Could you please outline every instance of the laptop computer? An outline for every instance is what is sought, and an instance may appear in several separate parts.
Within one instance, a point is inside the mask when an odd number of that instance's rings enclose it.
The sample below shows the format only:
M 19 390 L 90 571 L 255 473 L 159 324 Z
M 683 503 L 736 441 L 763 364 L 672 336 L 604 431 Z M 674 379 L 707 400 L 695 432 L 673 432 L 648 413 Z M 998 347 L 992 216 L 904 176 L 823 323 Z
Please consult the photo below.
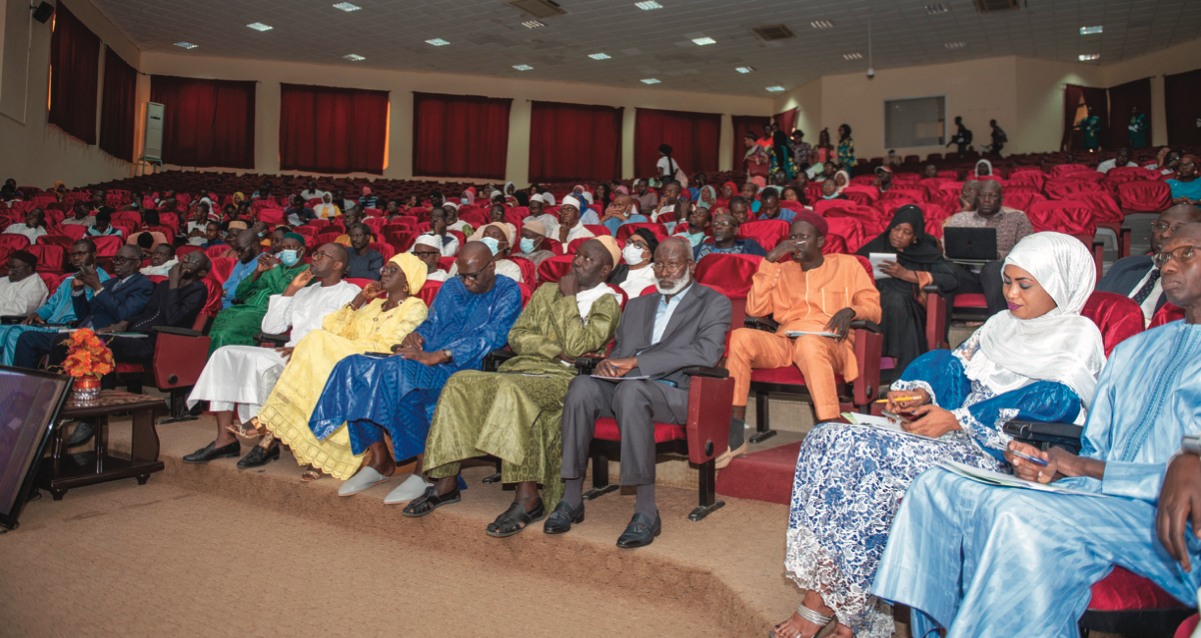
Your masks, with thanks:
M 998 257 L 996 228 L 944 227 L 944 241 L 946 258 L 956 261 L 981 262 L 995 261 Z

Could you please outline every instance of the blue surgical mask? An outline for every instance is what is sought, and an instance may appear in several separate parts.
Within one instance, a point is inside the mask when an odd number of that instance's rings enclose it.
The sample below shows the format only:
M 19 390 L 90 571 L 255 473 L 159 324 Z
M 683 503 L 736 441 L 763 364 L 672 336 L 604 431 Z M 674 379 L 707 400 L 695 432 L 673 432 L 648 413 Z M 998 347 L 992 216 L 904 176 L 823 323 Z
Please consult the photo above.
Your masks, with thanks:
M 486 244 L 489 248 L 494 256 L 499 252 L 499 242 L 493 238 L 489 237 L 483 237 L 480 241 Z
M 299 261 L 298 252 L 297 250 L 283 250 L 278 253 L 278 257 L 283 265 L 286 267 L 292 267 Z
M 520 247 L 522 252 L 528 254 L 532 253 L 535 249 L 534 240 L 527 238 L 523 237 L 520 241 Z
M 461 198 L 461 203 L 464 205 L 468 205 L 469 203 L 468 199 L 466 198 Z

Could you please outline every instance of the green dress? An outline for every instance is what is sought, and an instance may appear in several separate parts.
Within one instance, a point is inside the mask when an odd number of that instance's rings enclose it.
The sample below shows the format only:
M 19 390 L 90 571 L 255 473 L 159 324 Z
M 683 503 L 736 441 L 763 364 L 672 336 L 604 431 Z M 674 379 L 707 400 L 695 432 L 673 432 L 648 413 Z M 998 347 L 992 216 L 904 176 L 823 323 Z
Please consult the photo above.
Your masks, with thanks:
M 1085 150 L 1094 151 L 1099 148 L 1099 139 L 1100 121 L 1098 116 L 1094 115 L 1081 120 L 1078 126 L 1082 132 L 1083 136 L 1083 145 Z
M 254 280 L 252 274 L 242 279 L 235 292 L 235 304 L 219 312 L 210 329 L 211 346 L 210 355 L 224 345 L 255 345 L 254 335 L 261 332 L 261 322 L 267 311 L 270 296 L 282 293 L 299 273 L 308 267 L 307 264 L 299 263 L 292 268 L 276 267 Z
M 548 511 L 560 501 L 565 486 L 560 476 L 562 457 L 562 410 L 569 383 L 576 375 L 576 369 L 555 358 L 561 352 L 573 359 L 585 353 L 600 351 L 614 336 L 622 313 L 616 297 L 606 294 L 592 304 L 586 322 L 581 320 L 575 296 L 564 298 L 555 282 L 539 287 L 509 333 L 509 347 L 519 355 L 503 363 L 498 372 L 460 371 L 451 377 L 441 392 L 428 435 L 424 463 L 431 479 L 458 475 L 461 460 L 489 454 L 502 458 L 502 482 L 536 481 L 545 487 L 542 498 Z
M 1145 148 L 1147 145 L 1146 132 L 1148 128 L 1147 115 L 1141 113 L 1136 116 L 1133 116 L 1130 121 L 1129 144 L 1132 148 Z

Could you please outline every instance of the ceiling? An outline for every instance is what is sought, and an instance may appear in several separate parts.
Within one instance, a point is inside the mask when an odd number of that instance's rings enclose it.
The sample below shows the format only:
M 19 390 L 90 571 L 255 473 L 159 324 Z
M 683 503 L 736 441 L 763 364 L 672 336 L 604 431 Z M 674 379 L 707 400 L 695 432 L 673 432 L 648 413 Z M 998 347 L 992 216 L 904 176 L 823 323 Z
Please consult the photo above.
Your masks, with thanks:
M 823 75 L 866 71 L 868 64 L 868 19 L 871 15 L 873 65 L 877 70 L 1009 55 L 1075 62 L 1080 54 L 1101 54 L 1096 64 L 1113 64 L 1201 37 L 1201 3 L 1184 0 L 1028 0 L 1023 9 L 980 15 L 971 0 L 942 0 L 949 11 L 932 15 L 926 8 L 934 0 L 658 0 L 664 8 L 647 11 L 635 7 L 635 0 L 557 0 L 567 14 L 543 18 L 544 27 L 530 29 L 521 24 L 532 17 L 502 0 L 352 0 L 362 9 L 348 13 L 331 6 L 338 0 L 90 0 L 143 51 L 326 64 L 583 83 L 645 88 L 642 78 L 657 78 L 659 88 L 750 96 L 771 96 L 766 86 L 794 88 Z M 770 43 L 759 40 L 751 28 L 786 24 L 797 37 Z M 1101 35 L 1080 35 L 1081 26 L 1104 26 Z M 273 29 L 261 33 L 245 26 L 258 21 Z M 699 47 L 691 39 L 709 37 L 717 42 Z M 833 28 L 815 29 L 812 21 L 832 21 Z M 451 44 L 437 47 L 424 41 L 440 37 Z M 182 40 L 199 46 L 187 51 L 173 44 Z M 367 58 L 354 63 L 341 57 L 353 53 Z M 597 52 L 612 56 L 600 61 L 587 57 Z M 753 66 L 752 73 L 736 73 L 738 66 Z M 511 67 L 522 64 L 534 67 L 526 72 Z M 956 41 L 965 45 L 955 50 L 945 46 Z M 843 56 L 858 53 L 863 59 L 847 60 Z

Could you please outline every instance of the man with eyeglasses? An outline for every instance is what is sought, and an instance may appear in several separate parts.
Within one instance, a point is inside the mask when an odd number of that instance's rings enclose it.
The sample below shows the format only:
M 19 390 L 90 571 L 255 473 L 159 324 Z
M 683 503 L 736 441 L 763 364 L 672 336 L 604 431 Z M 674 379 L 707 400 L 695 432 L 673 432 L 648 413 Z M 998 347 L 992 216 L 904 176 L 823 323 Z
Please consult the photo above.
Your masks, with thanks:
M 70 324 L 78 320 L 72 298 L 72 283 L 76 275 L 71 275 L 62 281 L 56 290 L 44 304 L 25 318 L 19 325 L 8 325 L 0 326 L 0 365 L 11 365 L 18 338 L 27 331 L 57 332 L 59 326 Z M 92 241 L 87 239 L 80 239 L 73 244 L 68 255 L 72 267 L 78 270 L 84 267 L 93 268 L 96 258 L 96 248 Z M 94 272 L 102 283 L 109 279 L 109 275 L 101 268 L 96 267 Z M 84 295 L 88 300 L 95 293 L 89 288 L 84 288 Z M 44 324 L 49 324 L 54 327 L 40 327 Z
M 1163 294 L 1159 268 L 1155 267 L 1153 258 L 1160 252 L 1176 230 L 1186 224 L 1201 222 L 1201 208 L 1190 204 L 1178 204 L 1163 211 L 1152 225 L 1152 232 L 1150 240 L 1151 253 L 1147 255 L 1134 255 L 1123 258 L 1114 263 L 1104 277 L 1096 284 L 1096 290 L 1119 294 L 1130 298 L 1139 305 L 1144 315 L 1145 327 L 1149 325 L 1156 312 L 1165 305 L 1167 299 Z
M 274 349 L 248 345 L 226 345 L 214 351 L 188 398 L 189 409 L 200 401 L 209 401 L 209 410 L 215 413 L 218 428 L 216 441 L 182 458 L 186 463 L 203 463 L 218 458 L 238 456 L 241 447 L 235 435 L 251 438 L 259 436 L 257 415 L 275 385 L 295 345 L 312 331 L 321 328 L 324 318 L 349 303 L 359 294 L 361 288 L 343 280 L 349 258 L 346 249 L 337 243 L 328 243 L 314 251 L 310 265 L 302 266 L 285 289 L 269 296 L 260 327 L 262 333 L 277 334 L 291 331 L 286 346 Z M 280 457 L 279 442 L 268 432 L 253 449 L 237 463 L 239 468 L 258 467 Z M 233 425 L 236 410 L 240 427 Z M 315 280 L 320 283 L 309 286 Z
M 1115 347 L 1099 377 L 1077 456 L 1057 446 L 1045 451 L 1014 440 L 1005 455 L 1016 477 L 1086 494 L 1066 494 L 992 486 L 937 468 L 921 474 L 904 495 L 871 590 L 872 595 L 910 607 L 914 635 L 932 635 L 941 626 L 948 637 L 1075 636 L 1077 621 L 1088 606 L 1092 586 L 1118 566 L 1145 578 L 1185 605 L 1195 608 L 1201 577 L 1197 528 L 1189 529 L 1188 520 L 1199 521 L 1197 438 L 1201 431 L 1197 398 L 1201 393 L 1201 223 L 1178 227 L 1155 256 L 1168 302 L 1185 309 L 1185 318 L 1133 336 Z
M 690 379 L 682 370 L 693 366 L 712 367 L 721 359 L 733 312 L 730 300 L 714 290 L 693 281 L 692 246 L 682 237 L 669 237 L 660 242 L 654 258 L 656 293 L 630 299 L 625 309 L 611 353 L 598 366 L 594 376 L 579 376 L 571 381 L 564 403 L 562 422 L 563 453 L 561 475 L 566 482 L 563 499 L 545 523 L 544 533 L 563 534 L 584 519 L 582 487 L 597 418 L 616 418 L 621 435 L 621 484 L 638 486 L 634 516 L 617 542 L 618 548 L 637 548 L 651 544 L 662 528 L 655 500 L 655 422 L 685 424 L 688 412 Z
M 393 348 L 393 356 L 357 355 L 340 360 L 330 376 L 308 424 L 321 445 L 339 445 L 334 436 L 346 424 L 353 453 L 360 454 L 389 434 L 397 463 L 416 456 L 419 465 L 413 476 L 391 492 L 385 504 L 404 503 L 420 496 L 432 485 L 420 477 L 425 442 L 439 394 L 451 375 L 461 370 L 479 370 L 486 354 L 504 345 L 522 307 L 520 286 L 509 278 L 496 275 L 491 250 L 484 242 L 467 242 L 458 256 L 459 275 L 444 282 L 428 313 L 426 321 Z M 433 507 L 450 502 L 439 498 L 433 495 Z
M 440 268 L 440 260 L 442 256 L 441 243 L 434 235 L 422 235 L 417 237 L 413 246 L 410 251 L 424 263 L 428 269 L 426 281 L 446 282 L 450 273 Z
M 767 252 L 755 239 L 736 239 L 740 228 L 740 222 L 730 214 L 717 214 L 712 223 L 712 242 L 706 242 L 696 246 L 694 250 L 694 260 L 698 262 L 705 256 L 712 253 L 735 254 L 744 254 L 762 256 L 766 256 Z
M 41 277 L 36 275 L 37 257 L 28 251 L 18 250 L 10 255 L 8 261 L 8 276 L 0 280 L 0 316 L 14 316 L 25 317 L 44 304 L 49 294 L 46 284 Z

